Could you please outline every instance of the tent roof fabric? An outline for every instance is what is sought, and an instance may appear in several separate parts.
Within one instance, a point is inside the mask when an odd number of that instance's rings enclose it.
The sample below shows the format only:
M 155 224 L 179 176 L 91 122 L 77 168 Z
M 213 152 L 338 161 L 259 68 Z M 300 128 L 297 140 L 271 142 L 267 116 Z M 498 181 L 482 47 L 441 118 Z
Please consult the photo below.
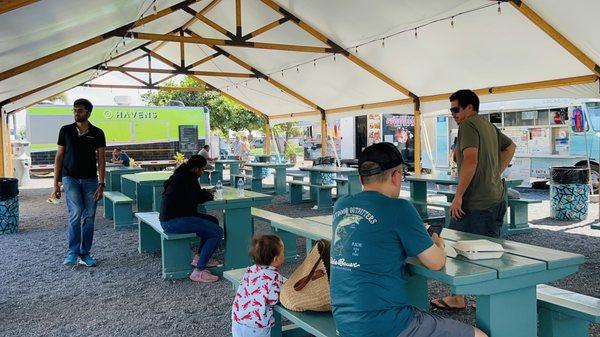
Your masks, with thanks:
M 381 110 L 385 106 L 411 105 L 419 97 L 422 113 L 447 107 L 447 94 L 462 88 L 482 89 L 482 101 L 553 97 L 597 98 L 600 57 L 600 25 L 594 14 L 600 12 L 600 1 L 578 0 L 579 11 L 568 2 L 556 0 L 495 2 L 484 0 L 380 0 L 369 2 L 358 0 L 157 0 L 145 0 L 86 2 L 74 0 L 30 1 L 15 10 L 0 8 L 1 51 L 0 56 L 0 105 L 7 112 L 15 111 L 81 84 L 103 84 L 102 75 L 109 73 L 103 66 L 119 67 L 132 61 L 127 67 L 147 67 L 146 53 L 153 50 L 152 69 L 163 69 L 164 74 L 152 74 L 153 84 L 168 77 L 188 73 L 237 100 L 274 119 L 304 119 L 337 116 Z M 110 74 L 134 87 L 150 81 L 146 72 L 127 72 L 141 81 L 117 71 Z M 209 44 L 184 43 L 183 61 L 179 41 L 164 42 L 141 39 L 147 37 L 166 39 L 167 34 L 205 41 Z M 280 50 L 291 46 L 302 46 L 303 51 Z M 144 24 L 131 24 L 144 17 Z M 397 109 L 412 112 L 411 106 Z

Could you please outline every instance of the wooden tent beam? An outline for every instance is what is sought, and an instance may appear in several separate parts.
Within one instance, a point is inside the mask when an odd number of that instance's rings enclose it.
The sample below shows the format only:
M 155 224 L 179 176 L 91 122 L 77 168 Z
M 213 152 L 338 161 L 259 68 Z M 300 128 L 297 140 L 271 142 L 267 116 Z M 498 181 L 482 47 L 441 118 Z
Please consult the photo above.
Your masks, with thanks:
M 79 75 L 87 71 L 96 69 L 104 64 L 100 63 L 80 71 L 73 74 L 54 81 L 41 86 L 36 88 L 12 97 L 1 102 L 0 101 L 0 106 L 15 102 L 16 101 L 38 92 L 45 89 Z M 150 44 L 148 43 L 138 47 L 125 52 L 117 57 L 116 59 L 123 57 L 139 49 L 144 46 Z M 145 55 L 142 55 L 141 58 L 145 57 Z M 128 62 L 133 62 L 132 60 Z
M 352 54 L 305 22 L 300 19 L 272 0 L 261 0 L 263 3 L 279 13 L 288 18 L 305 31 L 322 42 L 330 46 L 333 50 L 333 52 L 341 54 L 360 67 L 400 92 L 406 96 L 413 98 L 417 98 L 417 95 L 413 93 L 377 69 L 367 63 L 355 55 Z
M 239 41 L 221 39 L 203 38 L 172 35 L 133 32 L 131 34 L 134 38 L 139 39 L 153 41 L 160 41 L 179 42 L 199 44 L 204 44 L 211 47 L 214 46 L 224 46 L 239 47 L 263 49 L 277 50 L 301 52 L 314 53 L 332 53 L 336 51 L 332 48 L 283 44 L 257 42 Z
M 102 67 L 102 66 L 97 69 L 111 71 L 127 72 L 131 72 L 162 74 L 170 74 L 193 75 L 201 76 L 222 77 L 245 78 L 255 78 L 259 77 L 258 75 L 249 73 L 218 72 L 210 71 L 195 71 L 177 70 L 149 68 L 127 67 L 112 67 L 114 66 Z
M 598 82 L 599 77 L 594 75 L 587 75 L 585 76 L 573 77 L 554 80 L 543 81 L 518 84 L 494 87 L 489 87 L 472 90 L 480 96 L 490 95 L 532 90 L 536 90 L 563 86 L 587 84 Z M 342 107 L 339 108 L 325 109 L 325 114 L 330 115 L 347 112 L 373 109 L 385 107 L 414 104 L 414 99 L 404 99 L 387 101 Z M 315 110 L 302 112 L 274 115 L 270 116 L 271 120 L 278 119 L 283 119 L 293 117 L 299 117 L 316 116 L 321 113 Z M 418 99 L 420 103 L 449 100 L 448 99 L 452 93 L 443 93 L 434 95 L 422 96 Z
M 121 37 L 123 36 L 132 29 L 156 20 L 161 18 L 200 0 L 186 0 L 159 11 L 155 14 L 151 15 L 145 17 L 112 30 L 108 32 L 66 48 L 52 53 L 37 59 L 0 73 L 0 81 L 7 79 L 56 60 L 97 44 L 113 37 Z
M 0 2 L 0 15 L 17 9 L 37 2 L 41 0 L 5 0 Z
M 243 37 L 242 36 L 242 17 L 241 0 L 235 0 L 236 16 L 236 36 L 239 38 Z
M 179 74 L 172 74 L 168 76 L 167 76 L 164 78 L 155 82 L 154 83 L 155 86 L 158 86 L 158 84 L 165 82 L 178 75 Z
M 175 63 L 166 58 L 159 54 L 154 50 L 151 50 L 145 47 L 141 49 L 149 54 L 154 58 L 171 67 L 174 69 L 181 69 L 181 67 Z
M 195 80 L 199 83 L 204 84 L 208 89 L 216 91 L 220 93 L 220 94 L 237 103 L 246 109 L 256 114 L 261 117 L 266 118 L 264 119 L 268 120 L 268 116 L 262 112 L 255 108 L 245 103 L 223 91 L 207 83 L 200 78 L 196 76 L 192 75 L 191 78 Z
M 119 72 L 127 76 L 144 85 L 147 86 L 150 84 L 132 75 L 127 72 L 123 71 L 121 71 Z
M 186 70 L 190 70 L 196 67 L 213 59 L 217 57 L 222 54 L 220 52 L 216 52 L 216 53 L 207 56 L 189 65 L 184 69 Z
M 553 39 L 583 64 L 593 72 L 596 76 L 600 76 L 600 66 L 597 64 L 588 56 L 571 42 L 540 16 L 531 8 L 524 3 L 524 1 L 518 0 L 509 0 L 510 4 Z
M 119 89 L 131 89 L 154 90 L 179 91 L 197 92 L 201 92 L 205 91 L 201 88 L 189 87 L 182 87 L 160 86 L 153 85 L 145 86 L 128 85 L 110 84 L 83 84 L 79 86 L 85 87 L 96 88 Z
M 268 31 L 277 27 L 290 20 L 290 18 L 286 17 L 284 17 L 280 19 L 263 26 L 243 36 L 241 39 L 245 41 L 251 39 L 260 35 Z
M 186 8 L 182 9 L 199 20 L 212 28 L 232 40 L 236 40 L 237 36 L 223 27 L 211 20 L 206 17 L 198 12 L 194 11 L 193 9 L 189 7 L 184 7 Z M 181 27 L 184 28 L 186 27 Z
M 221 48 L 217 46 L 213 46 L 212 48 L 222 55 L 256 75 L 256 77 L 264 79 L 279 89 L 290 95 L 298 100 L 311 107 L 320 111 L 324 110 L 313 102 L 309 100 L 293 90 L 263 73 L 249 64 L 240 59 Z M 199 35 L 190 30 L 187 31 L 191 36 L 200 37 Z

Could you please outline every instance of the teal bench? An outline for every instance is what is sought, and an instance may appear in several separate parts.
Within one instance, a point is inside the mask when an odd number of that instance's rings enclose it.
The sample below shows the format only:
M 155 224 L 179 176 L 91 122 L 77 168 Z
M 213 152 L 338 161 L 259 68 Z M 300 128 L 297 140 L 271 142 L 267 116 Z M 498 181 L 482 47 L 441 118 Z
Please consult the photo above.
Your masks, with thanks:
M 334 178 L 335 183 L 336 181 L 337 196 L 339 197 L 350 194 L 349 193 L 349 187 L 348 178 L 346 177 L 338 177 Z
M 450 210 L 451 202 L 443 201 L 434 201 L 430 200 L 425 202 L 426 201 L 418 201 L 413 199 L 407 198 L 402 198 L 408 201 L 415 205 L 422 205 L 436 207 L 444 209 L 444 227 L 448 228 L 450 224 L 452 218 L 451 217 Z M 423 219 L 423 221 L 432 220 L 438 220 L 434 217 L 428 217 Z
M 509 226 L 508 231 L 512 234 L 529 232 L 533 230 L 528 224 L 528 206 L 531 204 L 541 203 L 541 200 L 521 199 L 508 199 L 509 215 Z
M 454 198 L 456 191 L 452 190 L 441 190 L 436 193 L 445 196 L 447 201 L 450 202 L 452 202 Z
M 278 228 L 272 227 L 275 234 L 280 237 L 284 244 L 285 248 L 285 254 L 286 260 L 295 260 L 299 258 L 299 255 L 297 251 L 297 237 L 296 235 Z M 252 218 L 262 220 L 268 222 L 272 225 L 274 221 L 290 219 L 290 217 L 276 213 L 253 207 L 251 211 Z
M 337 337 L 335 325 L 331 312 L 314 312 L 310 311 L 302 312 L 296 312 L 287 309 L 280 304 L 276 304 L 273 311 L 275 323 L 271 330 L 271 337 L 294 336 L 299 336 L 332 337 Z M 236 290 L 245 272 L 245 268 L 231 270 L 223 272 L 223 277 L 232 283 L 234 290 Z M 282 316 L 293 324 L 282 326 Z
M 312 184 L 309 182 L 292 180 L 287 183 L 290 185 L 290 200 L 291 204 L 296 204 L 305 202 L 311 199 L 303 200 L 303 188 L 306 187 L 313 188 L 317 191 L 316 195 L 317 209 L 321 210 L 326 209 L 331 209 L 333 205 L 332 194 L 332 189 L 336 187 L 335 185 L 326 185 Z
M 104 218 L 111 220 L 113 220 L 114 228 L 116 230 L 127 229 L 135 227 L 133 220 L 132 208 L 133 200 L 122 193 L 117 191 L 105 191 L 103 194 L 104 214 Z
M 203 184 L 210 184 L 211 180 L 211 175 L 213 175 L 215 171 L 216 170 L 209 169 L 205 169 L 203 172 L 203 173 L 200 178 L 200 183 Z
M 307 178 L 307 175 L 300 173 L 286 173 L 286 176 L 292 177 L 293 180 L 298 181 L 303 181 L 306 176 Z
M 592 223 L 591 228 L 596 230 L 600 230 L 600 224 L 593 224 Z
M 161 252 L 162 272 L 162 277 L 166 279 L 180 279 L 188 277 L 191 273 L 192 269 L 190 262 L 192 257 L 191 248 L 191 243 L 196 240 L 196 234 L 175 234 L 165 233 L 160 224 L 158 212 L 146 212 L 142 213 L 134 213 L 138 220 L 139 234 L 139 253 L 152 253 Z
M 262 192 L 262 178 L 254 177 L 251 175 L 240 173 L 233 173 L 229 176 L 231 176 L 231 182 L 232 180 L 231 186 L 233 187 L 237 187 L 238 180 L 241 178 L 244 182 L 245 185 L 248 180 L 251 181 L 251 190 L 255 192 Z
M 600 323 L 600 299 L 584 295 L 542 284 L 537 286 L 538 322 L 538 337 L 585 337 L 589 336 L 589 327 L 590 323 Z

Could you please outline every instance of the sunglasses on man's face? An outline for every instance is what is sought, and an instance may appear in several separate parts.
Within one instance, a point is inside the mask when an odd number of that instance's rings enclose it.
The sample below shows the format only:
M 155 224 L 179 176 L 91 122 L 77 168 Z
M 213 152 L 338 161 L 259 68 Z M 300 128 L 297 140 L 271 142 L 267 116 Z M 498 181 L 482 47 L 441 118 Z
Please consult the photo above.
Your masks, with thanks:
M 452 114 L 456 114 L 459 113 L 460 109 L 458 106 L 456 107 L 452 107 L 449 109 Z

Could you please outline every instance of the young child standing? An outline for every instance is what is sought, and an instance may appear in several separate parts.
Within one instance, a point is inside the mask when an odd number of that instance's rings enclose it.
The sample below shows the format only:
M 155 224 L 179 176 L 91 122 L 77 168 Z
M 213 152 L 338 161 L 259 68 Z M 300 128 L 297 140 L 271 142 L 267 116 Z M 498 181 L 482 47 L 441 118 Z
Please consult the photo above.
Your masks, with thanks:
M 255 264 L 247 268 L 238 288 L 235 297 L 232 307 L 232 337 L 258 337 L 269 336 L 271 328 L 274 324 L 273 307 L 279 300 L 279 295 L 284 279 L 277 269 L 284 263 L 284 245 L 280 238 L 274 235 L 254 236 L 250 252 Z

